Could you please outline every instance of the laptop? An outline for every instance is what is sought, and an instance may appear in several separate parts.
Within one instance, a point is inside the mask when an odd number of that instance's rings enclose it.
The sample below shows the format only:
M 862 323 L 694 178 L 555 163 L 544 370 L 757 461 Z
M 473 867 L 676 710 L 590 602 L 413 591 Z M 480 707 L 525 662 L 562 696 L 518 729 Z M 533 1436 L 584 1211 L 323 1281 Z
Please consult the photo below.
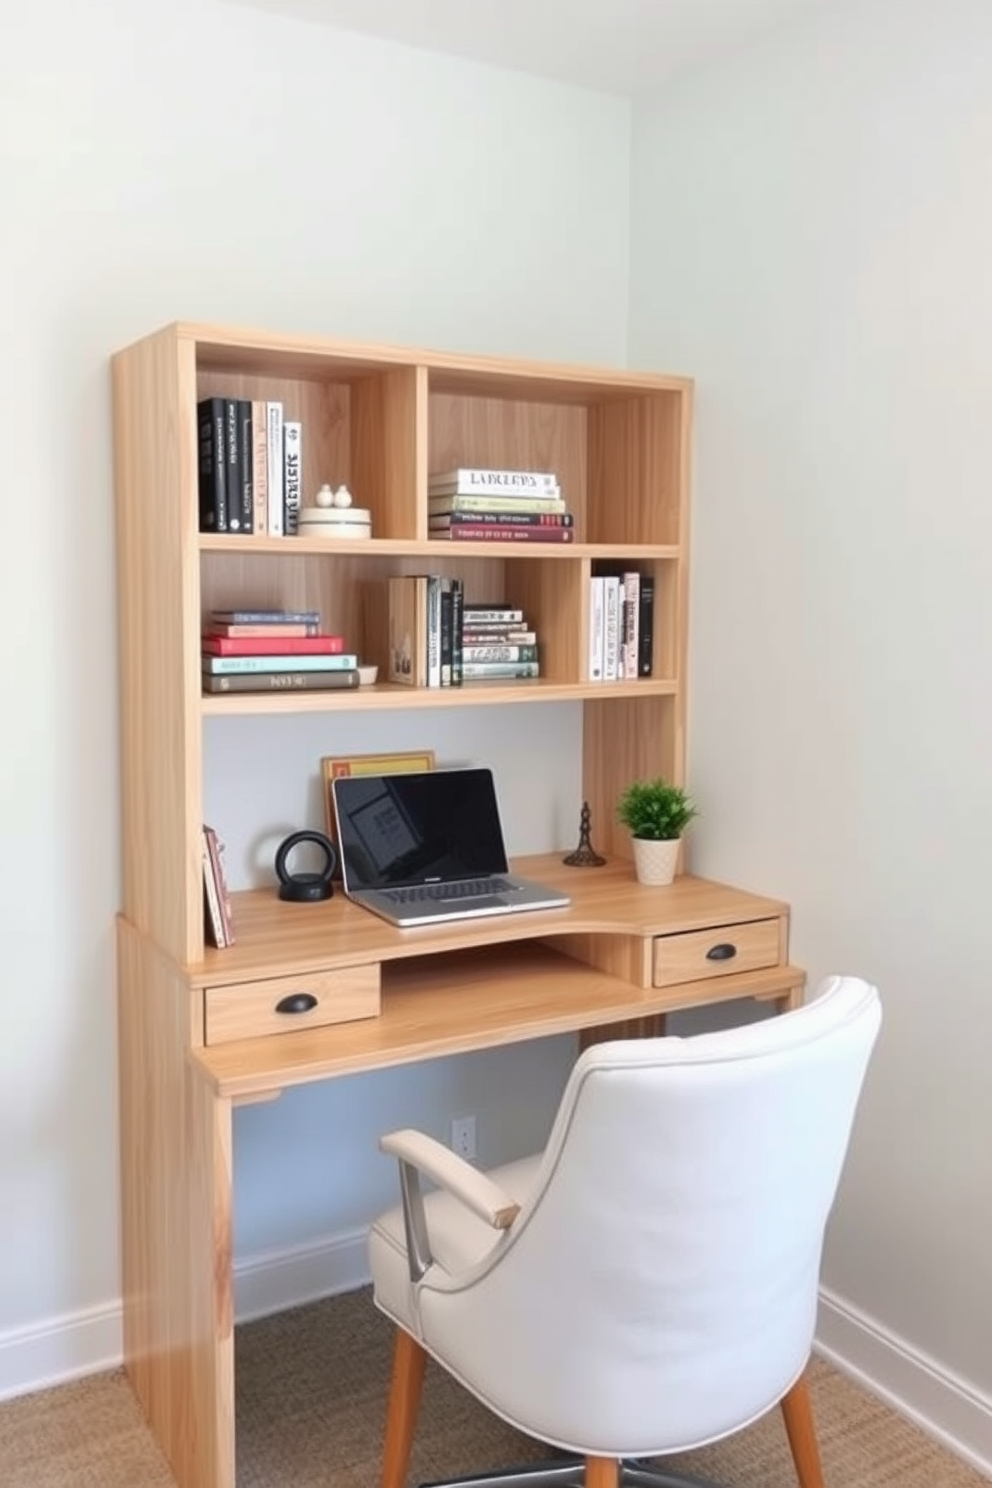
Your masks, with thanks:
M 343 776 L 331 781 L 344 889 L 350 899 L 397 926 L 408 927 L 568 906 L 570 897 L 560 891 L 514 876 L 509 872 L 492 773 L 489 768 L 462 768 L 396 774 Z

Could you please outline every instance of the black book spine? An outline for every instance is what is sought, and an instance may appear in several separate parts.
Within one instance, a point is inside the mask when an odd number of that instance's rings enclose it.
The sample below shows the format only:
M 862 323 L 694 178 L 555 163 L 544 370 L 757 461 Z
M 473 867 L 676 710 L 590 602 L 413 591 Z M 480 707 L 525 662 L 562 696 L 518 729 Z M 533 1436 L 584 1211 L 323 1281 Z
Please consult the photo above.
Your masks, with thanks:
M 198 470 L 200 530 L 206 532 L 227 532 L 226 462 L 224 458 L 225 400 L 221 398 L 208 398 L 198 402 L 198 441 L 199 457 Z
M 452 629 L 453 611 L 453 580 L 444 576 L 441 580 L 440 605 L 440 676 L 441 686 L 451 686 L 452 681 L 453 633 Z
M 240 434 L 239 430 L 238 399 L 224 399 L 224 457 L 226 472 L 226 484 L 228 500 L 227 530 L 232 533 L 242 532 L 241 498 Z
M 464 680 L 463 669 L 463 581 L 459 578 L 452 579 L 451 604 L 451 686 L 461 686 Z
M 250 400 L 239 399 L 237 403 L 238 411 L 238 428 L 240 484 L 239 483 L 241 531 L 249 535 L 254 531 L 253 430 L 252 405 Z
M 638 664 L 638 676 L 649 677 L 653 675 L 654 633 L 654 600 L 655 582 L 653 574 L 642 574 L 640 582 L 639 597 Z

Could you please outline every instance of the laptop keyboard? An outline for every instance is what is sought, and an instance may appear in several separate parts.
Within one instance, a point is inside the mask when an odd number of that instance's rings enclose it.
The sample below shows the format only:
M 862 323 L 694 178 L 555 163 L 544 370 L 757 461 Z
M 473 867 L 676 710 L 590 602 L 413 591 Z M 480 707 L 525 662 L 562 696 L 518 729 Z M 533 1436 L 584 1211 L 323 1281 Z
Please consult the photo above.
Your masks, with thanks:
M 447 903 L 510 892 L 513 886 L 503 878 L 486 878 L 446 884 L 435 884 L 383 891 L 391 902 L 398 904 L 429 902 Z

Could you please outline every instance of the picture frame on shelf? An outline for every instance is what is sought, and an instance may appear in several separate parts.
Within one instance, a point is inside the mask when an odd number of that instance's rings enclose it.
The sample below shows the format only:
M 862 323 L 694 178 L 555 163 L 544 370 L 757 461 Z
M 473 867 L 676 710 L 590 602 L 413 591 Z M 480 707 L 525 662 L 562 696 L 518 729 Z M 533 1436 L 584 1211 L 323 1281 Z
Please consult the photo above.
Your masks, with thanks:
M 436 760 L 434 750 L 425 749 L 405 752 L 373 753 L 339 757 L 323 757 L 321 763 L 326 834 L 333 843 L 337 841 L 331 784 L 334 779 L 342 776 L 408 773 L 435 769 Z

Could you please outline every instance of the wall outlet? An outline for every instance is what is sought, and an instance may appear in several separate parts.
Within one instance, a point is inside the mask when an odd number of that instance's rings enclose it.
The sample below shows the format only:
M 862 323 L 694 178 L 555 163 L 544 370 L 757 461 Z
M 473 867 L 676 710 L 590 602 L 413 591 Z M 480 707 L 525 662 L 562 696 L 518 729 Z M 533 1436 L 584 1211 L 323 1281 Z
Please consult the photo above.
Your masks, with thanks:
M 451 1119 L 451 1146 L 454 1152 L 469 1162 L 476 1158 L 476 1116 L 472 1114 Z

